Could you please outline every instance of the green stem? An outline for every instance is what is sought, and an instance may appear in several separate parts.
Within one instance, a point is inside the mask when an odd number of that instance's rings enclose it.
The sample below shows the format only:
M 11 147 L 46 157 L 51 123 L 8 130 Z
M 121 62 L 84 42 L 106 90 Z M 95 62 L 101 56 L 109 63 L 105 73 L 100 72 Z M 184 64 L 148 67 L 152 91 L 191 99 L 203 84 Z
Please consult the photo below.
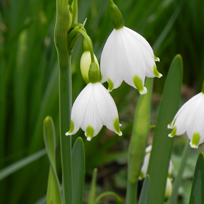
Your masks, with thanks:
M 66 67 L 60 66 L 59 79 L 59 108 L 60 136 L 61 153 L 62 171 L 62 178 L 63 188 L 64 198 L 65 204 L 72 204 L 72 187 L 71 156 L 71 137 L 67 137 L 65 136 L 65 132 L 69 129 L 71 122 L 70 118 L 71 112 L 71 73 L 70 66 Z
M 61 155 L 62 173 L 62 177 L 63 195 L 65 204 L 72 204 L 72 181 L 71 150 L 71 137 L 66 137 L 65 132 L 69 129 L 71 122 L 70 116 L 71 114 L 71 93 L 72 95 L 71 81 L 70 58 L 67 46 L 68 45 L 67 40 L 68 27 L 70 23 L 70 17 L 68 7 L 69 0 L 56 0 L 56 13 L 55 36 L 55 45 L 57 50 L 59 67 L 59 111 L 60 135 Z
M 185 147 L 183 151 L 183 154 L 181 159 L 180 166 L 178 172 L 178 173 L 174 182 L 173 189 L 171 196 L 168 201 L 167 204 L 172 204 L 176 203 L 177 196 L 179 187 L 180 187 L 180 184 L 184 170 L 187 160 L 189 152 L 190 147 L 189 142 L 188 140 L 185 145 Z
M 127 188 L 126 203 L 129 204 L 136 204 L 137 202 L 137 190 L 138 182 L 134 183 L 130 183 L 128 180 Z
M 137 202 L 137 188 L 138 180 L 143 162 L 145 154 L 145 148 L 147 143 L 148 135 L 149 137 L 150 121 L 150 110 L 151 96 L 153 84 L 153 79 L 147 79 L 145 85 L 148 91 L 147 94 L 140 96 L 135 113 L 133 125 L 133 129 L 129 147 L 128 152 L 128 177 L 127 190 L 126 203 L 129 204 L 136 204 Z
M 90 38 L 87 34 L 85 30 L 84 31 L 83 27 L 75 27 L 70 33 L 69 35 L 72 36 L 74 36 L 77 34 L 75 33 L 80 33 L 84 38 L 86 42 L 91 55 L 91 62 L 94 62 L 94 58 L 93 47 L 92 42 Z M 71 38 L 73 37 L 69 37 Z

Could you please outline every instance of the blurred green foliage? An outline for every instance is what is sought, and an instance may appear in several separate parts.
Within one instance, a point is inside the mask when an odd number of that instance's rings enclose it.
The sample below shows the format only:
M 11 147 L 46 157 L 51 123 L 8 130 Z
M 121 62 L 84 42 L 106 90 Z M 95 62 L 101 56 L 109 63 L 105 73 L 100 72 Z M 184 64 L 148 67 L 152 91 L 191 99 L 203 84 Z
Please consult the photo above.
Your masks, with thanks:
M 58 71 L 56 50 L 54 44 L 55 1 L 39 0 L 0 0 L 0 170 L 44 148 L 43 139 L 43 120 L 49 114 L 54 120 L 58 137 Z M 155 0 L 151 1 L 145 0 L 129 1 L 115 0 L 124 17 L 125 25 L 143 35 L 153 47 L 156 56 L 160 58 L 161 62 L 157 63 L 159 72 L 163 74 L 162 79 L 155 79 L 154 93 L 161 94 L 169 66 L 174 56 L 178 53 L 182 55 L 184 67 L 184 83 L 193 88 L 198 92 L 204 78 L 204 26 L 202 25 L 204 17 L 204 0 Z M 86 161 L 86 169 L 89 173 L 95 166 L 104 165 L 112 161 L 117 162 L 117 168 L 125 166 L 129 137 L 131 133 L 134 110 L 139 97 L 137 91 L 123 83 L 120 88 L 111 93 L 115 100 L 120 114 L 120 121 L 123 126 L 123 137 L 120 138 L 103 128 L 99 135 L 90 142 L 85 141 Z M 49 166 L 47 157 L 44 156 L 6 178 L 0 181 L 0 203 L 13 204 L 21 203 L 32 204 L 45 197 Z M 107 7 L 109 1 L 99 0 L 79 0 L 79 22 L 83 22 L 87 18 L 85 27 L 93 42 L 95 54 L 99 58 L 104 44 L 112 28 Z M 79 60 L 82 53 L 81 37 L 73 50 L 72 62 L 73 84 L 73 101 L 85 84 L 81 76 L 79 66 Z M 60 167 L 59 141 L 57 141 L 57 166 Z M 157 118 L 157 112 L 152 112 L 153 117 Z M 110 172 L 116 171 L 112 166 Z M 77 135 L 83 135 L 82 130 Z

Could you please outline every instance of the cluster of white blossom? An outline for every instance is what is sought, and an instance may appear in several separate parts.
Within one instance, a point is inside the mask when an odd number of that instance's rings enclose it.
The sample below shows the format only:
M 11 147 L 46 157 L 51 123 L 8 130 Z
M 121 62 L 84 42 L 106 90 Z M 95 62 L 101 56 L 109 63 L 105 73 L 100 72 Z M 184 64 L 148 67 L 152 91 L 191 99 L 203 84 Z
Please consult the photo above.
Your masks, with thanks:
M 83 78 L 87 84 L 87 85 L 82 91 L 76 99 L 73 105 L 71 115 L 71 128 L 65 135 L 72 135 L 76 133 L 80 127 L 85 131 L 85 135 L 89 141 L 98 134 L 104 124 L 109 129 L 113 131 L 120 136 L 122 135 L 120 128 L 118 112 L 114 101 L 109 92 L 119 87 L 123 81 L 138 90 L 141 95 L 147 93 L 147 89 L 144 86 L 145 77 L 156 77 L 160 78 L 162 75 L 157 70 L 155 62 L 160 60 L 155 56 L 153 50 L 145 38 L 136 32 L 124 26 L 122 15 L 116 5 L 111 0 L 109 1 L 111 12 L 111 20 L 114 26 L 114 28 L 107 40 L 102 51 L 100 63 L 100 70 L 98 61 L 95 55 L 89 50 L 85 50 L 81 58 L 80 66 Z M 190 146 L 193 148 L 197 148 L 199 144 L 204 143 L 204 126 L 202 125 L 204 112 L 204 87 L 202 92 L 195 96 L 182 106 L 168 127 L 174 130 L 169 134 L 169 138 L 175 135 L 181 135 L 186 132 L 190 140 Z M 108 83 L 108 90 L 101 84 L 107 81 Z
M 140 94 L 145 94 L 147 91 L 144 85 L 145 76 L 148 77 L 161 77 L 162 75 L 157 71 L 155 62 L 159 59 L 155 57 L 152 49 L 148 42 L 140 35 L 134 31 L 124 26 L 118 30 L 114 29 L 108 38 L 103 49 L 100 62 L 102 79 L 93 83 L 88 80 L 88 72 L 91 62 L 91 57 L 89 53 L 85 52 L 82 56 L 80 65 L 83 77 L 85 81 L 89 82 L 76 99 L 73 105 L 71 115 L 71 128 L 65 135 L 71 135 L 76 133 L 80 127 L 85 131 L 85 135 L 90 142 L 93 136 L 96 136 L 104 124 L 109 129 L 113 131 L 120 136 L 122 133 L 120 130 L 119 118 L 117 108 L 113 99 L 108 91 L 110 91 L 120 86 L 123 80 L 138 90 Z M 106 81 L 110 84 L 107 91 L 101 83 L 105 82 Z M 98 67 L 99 65 L 97 59 L 93 57 Z

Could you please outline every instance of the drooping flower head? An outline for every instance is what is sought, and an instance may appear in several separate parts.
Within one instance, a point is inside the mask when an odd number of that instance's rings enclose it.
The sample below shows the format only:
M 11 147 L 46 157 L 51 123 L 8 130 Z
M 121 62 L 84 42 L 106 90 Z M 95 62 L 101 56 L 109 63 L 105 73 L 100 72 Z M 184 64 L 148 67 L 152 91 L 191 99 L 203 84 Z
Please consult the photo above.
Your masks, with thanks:
M 152 148 L 151 144 L 150 146 L 148 146 L 145 150 L 145 155 L 143 163 L 140 174 L 139 179 L 144 179 L 142 178 L 146 177 L 148 169 L 149 161 Z M 168 172 L 168 176 L 171 180 L 171 176 L 173 168 L 172 161 L 170 160 L 169 165 Z
M 173 129 L 171 133 L 167 136 L 172 137 L 175 135 L 181 135 L 185 133 L 186 132 L 188 137 L 190 140 L 190 146 L 193 148 L 198 148 L 198 145 L 204 142 L 204 91 L 204 82 L 203 85 L 202 92 L 196 95 L 186 102 L 179 110 L 176 114 L 172 121 L 168 126 L 168 128 Z
M 109 85 L 108 89 L 110 91 L 120 86 L 123 81 L 135 88 L 137 88 L 140 94 L 145 94 L 147 91 L 144 84 L 145 77 L 159 77 L 163 76 L 157 71 L 155 61 L 159 61 L 159 58 L 155 57 L 152 49 L 148 42 L 139 34 L 123 25 L 123 21 L 120 19 L 122 18 L 114 3 L 110 0 L 109 3 L 112 12 L 114 12 L 114 8 L 116 7 L 116 12 L 111 17 L 111 19 L 115 28 L 109 36 L 106 42 L 102 52 L 100 65 L 101 67 L 102 78 L 102 82 L 107 81 Z
M 92 140 L 92 137 L 96 136 L 101 129 L 104 124 L 107 128 L 113 131 L 120 136 L 122 135 L 122 132 L 120 131 L 118 113 L 115 103 L 110 94 L 99 81 L 100 79 L 99 68 L 96 62 L 91 62 L 90 66 L 89 75 L 89 82 L 86 86 L 81 92 L 76 99 L 73 105 L 71 113 L 71 125 L 70 130 L 65 135 L 72 135 L 76 133 L 80 127 L 84 131 L 88 141 Z M 85 62 L 90 63 L 91 60 L 85 60 Z M 80 64 L 82 65 L 86 67 L 86 64 Z M 86 56 L 90 58 L 90 55 L 86 55 Z
M 147 147 L 145 151 L 145 155 L 143 163 L 141 170 L 139 179 L 144 179 L 146 177 L 148 169 L 149 161 L 152 148 L 151 144 L 150 146 Z M 172 178 L 171 174 L 172 176 L 173 165 L 171 159 L 169 163 L 168 174 L 166 183 L 165 194 L 165 200 L 167 200 L 170 196 L 172 192 Z

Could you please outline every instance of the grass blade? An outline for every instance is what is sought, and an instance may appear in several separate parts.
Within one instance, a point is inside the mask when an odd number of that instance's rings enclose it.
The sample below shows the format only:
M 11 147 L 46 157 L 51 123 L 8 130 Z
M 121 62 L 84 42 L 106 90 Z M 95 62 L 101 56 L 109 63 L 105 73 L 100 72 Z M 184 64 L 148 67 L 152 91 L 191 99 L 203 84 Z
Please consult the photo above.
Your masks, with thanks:
M 17 162 L 7 167 L 0 171 L 0 180 L 1 180 L 15 172 L 27 165 L 35 161 L 46 154 L 46 153 L 45 149 L 42 150 L 34 154 L 32 154 L 32 155 L 20 160 Z

